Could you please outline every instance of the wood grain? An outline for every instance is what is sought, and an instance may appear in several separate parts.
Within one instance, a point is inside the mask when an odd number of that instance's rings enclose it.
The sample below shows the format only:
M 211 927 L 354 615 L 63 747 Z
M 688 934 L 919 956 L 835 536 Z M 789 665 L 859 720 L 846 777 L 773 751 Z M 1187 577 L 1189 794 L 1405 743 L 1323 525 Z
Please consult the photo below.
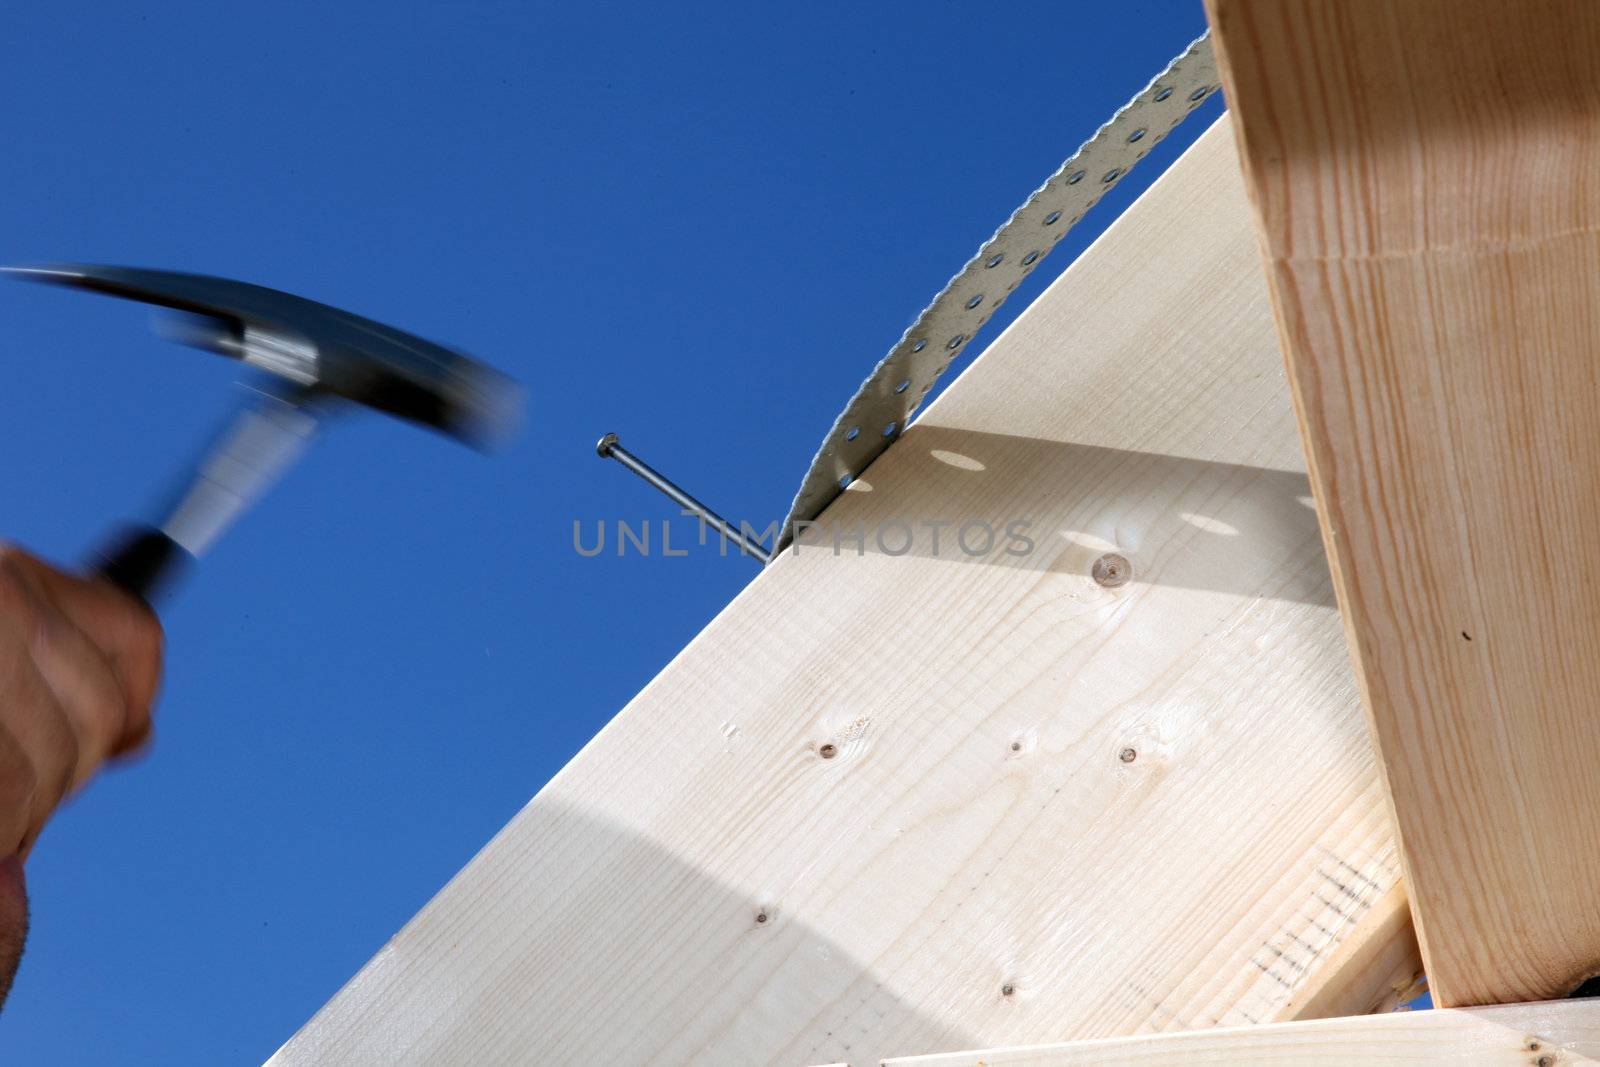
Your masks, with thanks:
M 1226 122 L 1211 131 L 1005 334 L 824 516 L 836 529 L 948 520 L 940 553 L 924 529 L 910 552 L 802 547 L 771 564 L 278 1054 L 277 1064 L 533 1062 L 603 1064 L 873 1063 L 888 1053 L 1269 1021 L 1297 1011 L 1327 983 L 1348 1003 L 1377 1003 L 1389 990 L 1385 967 L 1352 975 L 1345 947 L 1408 939 L 1389 820 L 1340 631 Z M 1034 553 L 968 558 L 953 547 L 958 525 L 1029 521 Z M 1109 581 L 1094 565 L 1115 553 L 1132 569 Z
M 1256 215 L 1335 578 L 1394 803 L 1431 986 L 1443 1005 L 1523 1001 L 1563 995 L 1600 966 L 1600 540 L 1600 67 L 1600 5 L 1587 2 L 1212 0 L 1209 5 Z
M 1600 1063 L 1600 1000 L 1573 1000 L 1464 1009 L 1448 1009 L 1060 1044 L 1056 1045 L 888 1059 L 882 1067 L 1140 1067 L 1144 1065 L 1283 1065 L 1287 1067 L 1439 1067 L 1469 1063 L 1473 1067 L 1551 1067 Z
M 1343 939 L 1326 961 L 1325 976 L 1318 982 L 1302 984 L 1279 1017 L 1297 1020 L 1333 1018 L 1397 1010 L 1425 993 L 1419 949 L 1402 881 L 1395 883 L 1373 909 L 1376 915 L 1351 936 Z

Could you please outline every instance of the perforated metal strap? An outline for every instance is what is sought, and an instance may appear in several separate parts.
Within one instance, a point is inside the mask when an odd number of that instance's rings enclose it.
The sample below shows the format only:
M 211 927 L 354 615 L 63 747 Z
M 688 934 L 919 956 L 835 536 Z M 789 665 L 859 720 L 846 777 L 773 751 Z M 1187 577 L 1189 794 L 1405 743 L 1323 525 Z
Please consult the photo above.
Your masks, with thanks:
M 918 405 L 978 330 L 1088 209 L 1164 136 L 1219 87 L 1209 33 L 1194 42 L 1124 106 L 1017 209 L 927 307 L 856 392 L 827 435 L 803 481 L 779 533 L 778 549 L 790 543 L 795 522 L 813 520 L 859 474 L 894 442 Z

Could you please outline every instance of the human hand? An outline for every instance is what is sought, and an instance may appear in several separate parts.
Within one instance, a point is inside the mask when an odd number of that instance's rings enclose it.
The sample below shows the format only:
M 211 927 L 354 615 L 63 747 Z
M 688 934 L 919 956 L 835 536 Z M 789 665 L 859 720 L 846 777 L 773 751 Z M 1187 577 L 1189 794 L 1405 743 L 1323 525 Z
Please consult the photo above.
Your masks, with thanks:
M 152 703 L 160 678 L 163 636 L 160 624 L 149 608 L 103 580 L 79 578 L 56 569 L 21 550 L 0 544 L 0 1003 L 8 994 L 23 951 L 28 925 L 28 903 L 22 864 L 42 828 L 65 797 L 85 783 L 106 760 L 140 746 L 150 732 Z
M 67 574 L 16 548 L 0 545 L 0 857 L 25 856 L 62 799 L 83 785 L 106 760 L 138 747 L 150 732 L 152 704 L 160 677 L 163 639 L 160 623 L 147 607 L 104 581 Z

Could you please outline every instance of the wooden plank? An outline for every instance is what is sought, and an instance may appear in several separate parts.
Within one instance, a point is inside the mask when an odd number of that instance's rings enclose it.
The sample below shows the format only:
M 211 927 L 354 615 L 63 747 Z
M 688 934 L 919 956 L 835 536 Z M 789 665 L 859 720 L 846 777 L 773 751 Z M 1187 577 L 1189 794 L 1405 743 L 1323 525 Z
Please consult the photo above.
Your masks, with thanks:
M 948 526 L 938 555 L 925 528 L 911 553 L 804 548 L 773 563 L 279 1053 L 276 1063 L 874 1063 L 885 1054 L 1285 1018 L 1327 983 L 1370 1004 L 1386 994 L 1388 974 L 1348 975 L 1344 948 L 1398 935 L 1397 854 L 1345 653 L 1226 123 L 1209 133 L 989 350 L 825 516 L 839 528 L 893 529 L 890 520 L 1032 522 L 1033 554 L 963 557 Z M 1125 556 L 1131 582 L 1107 575 L 1109 554 Z
M 1535 1000 L 1564 994 L 1600 968 L 1600 774 L 1600 374 L 1600 63 L 1600 5 L 1586 2 L 1212 0 L 1209 5 L 1254 205 L 1337 586 L 1393 797 L 1431 988 L 1443 1005 Z
M 1476 1067 L 1545 1067 L 1600 1063 L 1600 1000 L 1571 1000 L 1467 1009 L 1446 1009 L 1078 1042 L 1055 1045 L 888 1059 L 882 1067 L 1105 1067 L 1149 1065 L 1284 1065 L 1288 1067 L 1429 1067 L 1464 1064 Z
M 1379 917 L 1363 925 L 1357 935 L 1344 939 L 1327 961 L 1327 979 L 1300 987 L 1279 1017 L 1298 1020 L 1332 1018 L 1392 1011 L 1419 997 L 1425 991 L 1418 945 L 1402 882 L 1391 887 L 1385 898 L 1374 907 Z

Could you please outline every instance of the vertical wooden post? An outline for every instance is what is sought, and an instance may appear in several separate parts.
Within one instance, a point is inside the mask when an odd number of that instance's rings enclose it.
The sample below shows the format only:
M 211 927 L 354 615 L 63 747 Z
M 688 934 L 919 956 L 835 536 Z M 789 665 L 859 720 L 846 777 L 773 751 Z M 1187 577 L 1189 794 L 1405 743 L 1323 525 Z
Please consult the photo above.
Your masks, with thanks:
M 1207 0 L 1267 265 L 1279 326 L 1346 628 L 1391 790 L 1424 957 L 1436 998 L 1446 1006 L 1557 997 L 1600 968 L 1600 9 L 1591 0 Z

